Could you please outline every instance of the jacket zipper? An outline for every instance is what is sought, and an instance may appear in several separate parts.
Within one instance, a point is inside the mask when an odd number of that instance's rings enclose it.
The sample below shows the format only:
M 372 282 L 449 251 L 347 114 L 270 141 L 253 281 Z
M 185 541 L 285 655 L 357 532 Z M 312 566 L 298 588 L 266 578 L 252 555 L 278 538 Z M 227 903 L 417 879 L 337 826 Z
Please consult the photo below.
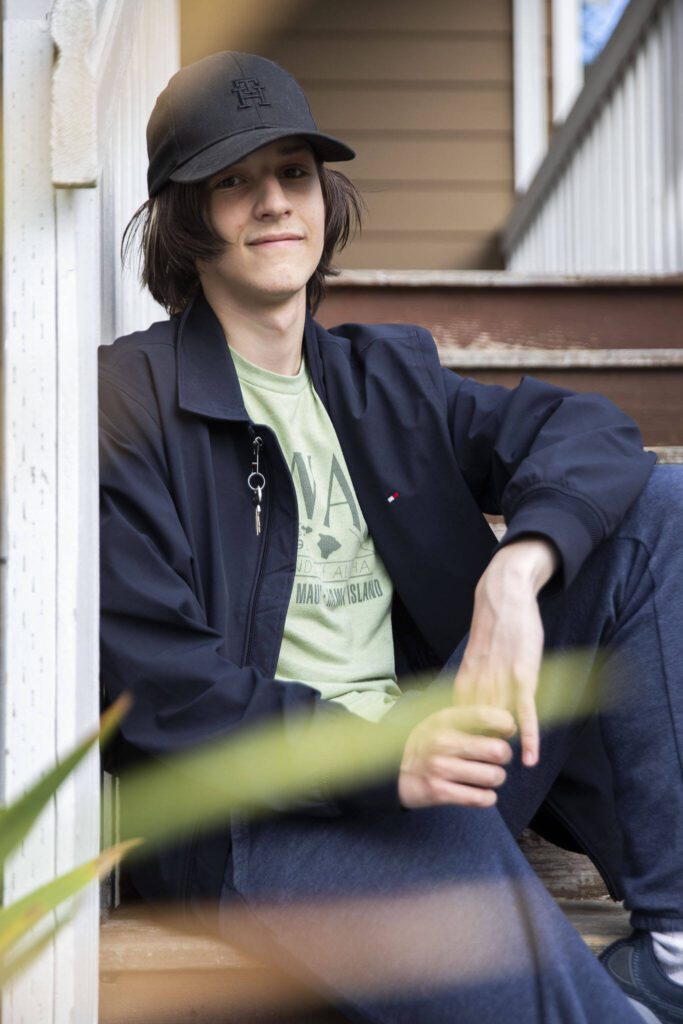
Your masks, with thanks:
M 248 480 L 255 508 L 258 503 L 257 522 L 263 512 L 263 530 L 257 529 L 257 537 L 260 542 L 255 583 L 250 598 L 247 622 L 248 624 L 242 661 L 244 666 L 250 654 L 253 638 L 253 627 L 254 611 L 262 577 L 268 534 L 269 519 L 268 510 L 269 503 L 267 500 L 262 504 L 266 481 L 260 461 L 264 454 L 263 440 L 250 424 L 249 430 L 252 437 L 253 457 Z M 186 863 L 183 874 L 182 895 L 183 901 L 187 903 L 193 876 L 193 859 L 198 836 L 199 827 L 196 823 L 191 833 Z M 255 479 L 260 473 L 262 480 Z
M 246 665 L 250 656 L 253 641 L 254 625 L 254 612 L 262 578 L 265 559 L 265 555 L 269 537 L 269 500 L 267 496 L 262 508 L 263 529 L 257 536 L 260 541 L 256 575 L 253 590 L 250 598 L 244 649 L 242 659 L 242 665 Z M 259 470 L 263 476 L 264 484 L 262 490 L 262 495 L 266 493 L 265 480 L 265 475 L 259 461 L 266 462 L 265 449 L 262 438 L 256 434 L 254 427 L 250 425 L 249 430 L 252 437 L 253 454 L 252 467 L 259 465 Z

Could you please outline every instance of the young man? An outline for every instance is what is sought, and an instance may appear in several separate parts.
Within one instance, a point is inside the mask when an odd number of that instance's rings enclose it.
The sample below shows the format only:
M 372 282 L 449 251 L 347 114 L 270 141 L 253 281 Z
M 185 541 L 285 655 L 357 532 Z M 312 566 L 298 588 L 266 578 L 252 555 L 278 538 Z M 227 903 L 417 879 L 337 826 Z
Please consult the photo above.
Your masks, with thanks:
M 147 128 L 150 196 L 131 223 L 142 227 L 143 280 L 172 317 L 100 349 L 102 678 L 108 700 L 127 688 L 136 695 L 115 752 L 115 768 L 145 757 L 159 759 L 264 719 L 348 720 L 367 730 L 409 700 L 398 683 L 427 670 L 454 678 L 454 700 L 413 727 L 394 772 L 371 787 L 330 794 L 321 771 L 296 806 L 195 836 L 134 867 L 134 884 L 147 901 L 175 899 L 200 913 L 208 902 L 219 930 L 235 904 L 246 905 L 273 956 L 310 976 L 353 1020 L 498 1022 L 505 1013 L 522 1022 L 683 1020 L 683 833 L 681 647 L 676 621 L 680 599 L 683 480 L 674 467 L 655 467 L 634 424 L 605 398 L 577 395 L 526 377 L 515 390 L 483 386 L 441 368 L 432 336 L 419 326 L 346 324 L 327 332 L 313 318 L 335 250 L 347 240 L 358 195 L 349 180 L 323 163 L 355 156 L 346 145 L 318 131 L 299 85 L 279 66 L 254 55 L 219 53 L 178 71 L 158 99 Z M 634 934 L 597 963 L 539 884 L 512 839 L 536 814 L 550 792 L 545 811 L 589 851 L 631 911 Z M 539 740 L 536 689 L 543 648 L 592 651 L 574 682 L 577 703 L 600 671 L 610 709 L 591 732 L 573 723 Z M 481 514 L 505 513 L 508 533 L 497 545 Z M 623 838 L 623 847 L 604 835 L 608 825 Z

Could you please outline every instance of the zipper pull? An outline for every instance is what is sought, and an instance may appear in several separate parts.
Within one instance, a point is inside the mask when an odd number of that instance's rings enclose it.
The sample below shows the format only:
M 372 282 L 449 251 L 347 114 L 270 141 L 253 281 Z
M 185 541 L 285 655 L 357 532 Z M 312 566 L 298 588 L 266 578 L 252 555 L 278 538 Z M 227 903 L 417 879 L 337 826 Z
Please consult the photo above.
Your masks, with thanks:
M 261 534 L 261 509 L 263 489 L 265 488 L 266 482 L 265 478 L 259 467 L 259 453 L 263 443 L 260 436 L 256 436 L 253 441 L 254 457 L 252 463 L 252 470 L 247 479 L 247 483 L 252 493 L 252 498 L 255 509 L 255 531 L 257 537 Z

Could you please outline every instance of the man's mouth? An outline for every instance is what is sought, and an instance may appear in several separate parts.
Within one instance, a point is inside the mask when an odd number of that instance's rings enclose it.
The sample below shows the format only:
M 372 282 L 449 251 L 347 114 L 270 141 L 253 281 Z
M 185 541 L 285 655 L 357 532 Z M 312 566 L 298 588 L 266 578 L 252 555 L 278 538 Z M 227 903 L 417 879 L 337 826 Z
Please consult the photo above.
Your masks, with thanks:
M 291 244 L 303 240 L 301 236 L 290 233 L 276 235 L 266 235 L 261 238 L 255 240 L 248 244 L 255 246 L 276 246 Z

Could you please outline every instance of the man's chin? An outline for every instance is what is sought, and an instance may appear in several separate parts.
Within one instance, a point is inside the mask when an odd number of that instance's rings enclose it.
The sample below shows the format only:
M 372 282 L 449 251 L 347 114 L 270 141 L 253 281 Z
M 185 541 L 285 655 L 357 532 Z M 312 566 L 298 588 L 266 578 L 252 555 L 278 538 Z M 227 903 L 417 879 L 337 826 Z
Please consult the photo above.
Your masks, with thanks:
M 296 300 L 303 292 L 305 298 L 306 287 L 306 283 L 274 282 L 272 284 L 261 287 L 252 291 L 253 296 L 259 298 L 264 305 L 281 305 L 290 301 Z
M 270 281 L 260 281 L 257 286 L 252 280 L 237 280 L 217 282 L 210 288 L 208 298 L 212 295 L 217 302 L 222 302 L 218 296 L 223 295 L 223 300 L 232 301 L 246 308 L 259 309 L 271 309 L 299 301 L 302 295 L 305 302 L 307 280 L 303 282 L 298 275 L 296 280 L 273 277 Z

